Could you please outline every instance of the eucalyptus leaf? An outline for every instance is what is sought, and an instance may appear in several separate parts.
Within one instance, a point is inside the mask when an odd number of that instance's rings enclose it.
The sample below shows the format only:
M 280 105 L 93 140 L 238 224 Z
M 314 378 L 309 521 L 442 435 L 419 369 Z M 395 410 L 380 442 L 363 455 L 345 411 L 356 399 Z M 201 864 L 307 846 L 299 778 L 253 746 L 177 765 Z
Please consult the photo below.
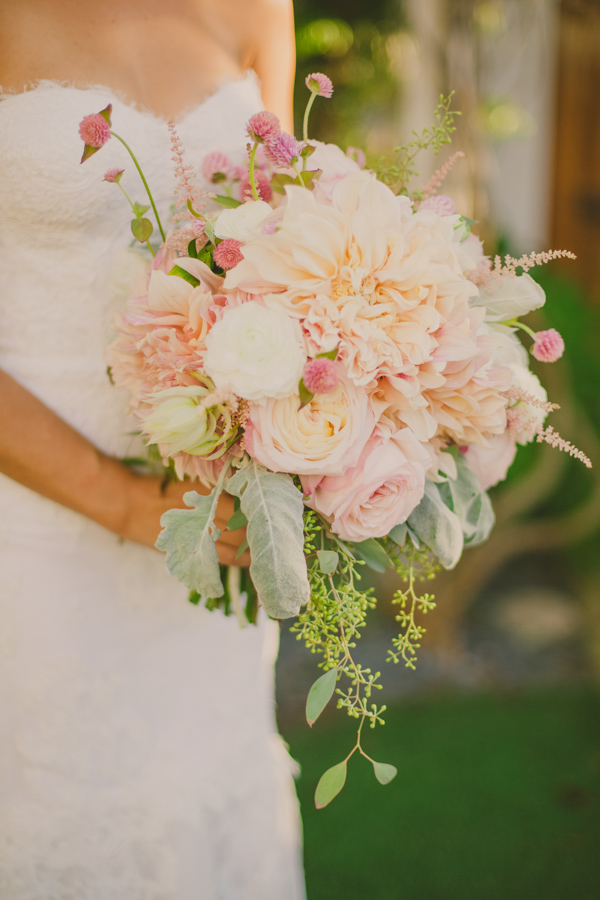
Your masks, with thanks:
M 249 546 L 247 538 L 246 538 L 240 546 L 236 554 L 235 559 L 238 559 L 245 551 L 248 547 Z
M 139 242 L 144 243 L 151 237 L 154 229 L 150 220 L 146 218 L 136 218 L 131 221 L 131 230 L 133 235 Z
M 392 781 L 396 776 L 398 771 L 396 767 L 390 764 L 380 763 L 373 760 L 373 765 L 376 778 L 383 785 L 385 785 Z
M 336 571 L 339 561 L 339 556 L 336 551 L 320 550 L 317 551 L 317 555 L 321 572 L 326 575 L 332 574 Z
M 209 219 L 204 219 L 204 231 L 210 242 L 213 244 L 215 243 L 214 230 L 214 225 L 213 221 Z
M 161 522 L 163 528 L 156 542 L 157 549 L 165 551 L 167 568 L 174 575 L 187 587 L 205 597 L 221 597 L 224 591 L 220 575 L 218 556 L 215 542 L 219 539 L 221 533 L 214 523 L 217 506 L 223 485 L 222 478 L 209 496 L 205 496 L 193 491 L 186 493 L 183 498 L 184 502 L 193 509 L 172 509 L 162 515 Z
M 334 692 L 337 680 L 338 669 L 334 667 L 321 676 L 314 682 L 309 691 L 306 704 L 306 717 L 308 723 L 311 727 L 318 718 L 330 700 Z
M 388 555 L 379 542 L 372 538 L 365 540 L 365 541 L 353 544 L 353 549 L 365 562 L 372 570 L 379 572 L 383 572 L 387 569 L 392 568 L 393 564 Z
M 259 599 L 268 615 L 279 620 L 297 615 L 301 607 L 309 600 L 310 590 L 304 553 L 303 501 L 301 493 L 287 474 L 273 473 L 259 466 L 255 460 L 251 460 L 230 478 L 227 489 L 231 494 L 240 498 L 241 509 L 248 521 L 247 535 L 251 556 L 250 576 L 256 588 Z
M 212 198 L 215 202 L 222 206 L 226 208 L 236 208 L 242 205 L 241 202 L 231 197 L 224 195 L 217 195 Z
M 410 527 L 427 547 L 437 556 L 444 568 L 451 569 L 456 565 L 462 553 L 464 542 L 461 521 L 455 513 L 451 512 L 443 501 L 437 484 L 426 480 L 424 497 L 408 519 L 408 523 Z
M 347 763 L 344 761 L 329 769 L 322 775 L 317 785 L 315 793 L 315 805 L 317 809 L 323 808 L 329 804 L 342 789 L 345 783 L 347 772 Z

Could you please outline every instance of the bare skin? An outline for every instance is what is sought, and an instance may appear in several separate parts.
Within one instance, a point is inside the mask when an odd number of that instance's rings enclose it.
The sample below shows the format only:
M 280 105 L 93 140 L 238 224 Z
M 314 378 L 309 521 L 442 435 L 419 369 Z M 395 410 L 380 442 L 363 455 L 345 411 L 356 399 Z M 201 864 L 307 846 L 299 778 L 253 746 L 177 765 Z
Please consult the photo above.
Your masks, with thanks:
M 81 87 L 91 83 L 106 85 L 131 102 L 150 109 L 168 119 L 176 119 L 181 112 L 200 103 L 225 79 L 239 79 L 248 68 L 253 68 L 261 80 L 264 105 L 279 116 L 285 129 L 292 131 L 292 91 L 294 67 L 293 19 L 291 0 L 170 0 L 106 0 L 91 5 L 77 0 L 0 0 L 0 85 L 6 90 L 22 91 L 26 85 L 42 79 L 65 81 Z M 80 513 L 125 538 L 153 548 L 160 529 L 160 516 L 170 508 L 184 506 L 182 498 L 191 484 L 172 484 L 162 493 L 160 478 L 135 474 L 118 461 L 101 452 L 6 373 L 0 370 L 0 471 L 29 488 Z M 225 495 L 219 505 L 216 523 L 223 533 L 218 545 L 220 561 L 227 564 L 249 565 L 248 552 L 235 561 L 236 553 L 245 536 L 242 529 L 229 534 L 223 530 L 233 511 L 233 501 Z

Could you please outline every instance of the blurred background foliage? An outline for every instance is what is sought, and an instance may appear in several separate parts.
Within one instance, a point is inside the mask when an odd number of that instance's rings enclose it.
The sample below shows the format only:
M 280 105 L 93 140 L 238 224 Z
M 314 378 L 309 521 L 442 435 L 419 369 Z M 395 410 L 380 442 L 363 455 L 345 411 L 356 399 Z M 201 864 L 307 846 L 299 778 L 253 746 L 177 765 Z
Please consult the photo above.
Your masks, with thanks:
M 309 900 L 374 897 L 378 900 L 452 900 L 456 897 L 596 900 L 600 895 L 600 693 L 600 115 L 600 3 L 590 0 L 295 0 L 298 62 L 296 94 L 297 134 L 307 97 L 304 77 L 319 70 L 333 78 L 334 96 L 315 103 L 310 130 L 313 138 L 364 148 L 370 165 L 428 124 L 440 93 L 456 92 L 454 105 L 462 114 L 452 147 L 438 159 L 421 159 L 419 185 L 457 148 L 467 155 L 445 185 L 462 212 L 473 218 L 490 254 L 555 248 L 574 250 L 579 260 L 532 271 L 547 293 L 547 306 L 527 320 L 533 328 L 556 327 L 568 346 L 563 360 L 552 366 L 533 365 L 559 409 L 551 424 L 592 458 L 593 470 L 543 444 L 521 449 L 506 481 L 491 493 L 499 522 L 488 544 L 468 551 L 454 573 L 442 573 L 434 586 L 439 606 L 429 617 L 416 673 L 383 663 L 395 623 L 389 601 L 394 586 L 384 577 L 372 577 L 381 603 L 362 642 L 361 661 L 382 671 L 388 723 L 368 737 L 376 757 L 397 764 L 400 776 L 385 789 L 376 783 L 368 766 L 357 760 L 342 794 L 325 811 L 315 812 L 311 793 L 321 772 L 347 754 L 352 723 L 330 710 L 309 733 L 302 714 L 306 692 L 318 673 L 316 662 L 283 629 L 277 688 L 280 726 L 304 770 L 298 786 L 303 808 Z

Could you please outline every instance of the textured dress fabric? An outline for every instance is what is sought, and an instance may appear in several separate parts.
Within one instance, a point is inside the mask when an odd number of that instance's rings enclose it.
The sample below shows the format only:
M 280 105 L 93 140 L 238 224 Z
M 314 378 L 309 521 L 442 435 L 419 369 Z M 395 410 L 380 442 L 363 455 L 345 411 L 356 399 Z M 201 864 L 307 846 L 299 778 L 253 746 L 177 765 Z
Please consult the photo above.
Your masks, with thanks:
M 162 554 L 122 540 L 90 521 L 0 476 L 0 900 L 303 900 L 299 815 L 290 760 L 277 733 L 274 719 L 273 668 L 278 638 L 277 625 L 261 616 L 256 627 L 241 628 L 235 619 L 188 604 L 186 590 L 167 573 Z M 82 166 L 78 124 L 83 116 L 113 103 L 113 126 L 135 150 L 166 222 L 174 189 L 167 122 L 124 101 L 104 87 L 79 88 L 44 81 L 23 94 L 3 94 L 0 103 L 0 366 L 105 452 L 121 457 L 138 454 L 135 421 L 127 414 L 128 395 L 109 384 L 104 357 L 114 316 L 124 297 L 114 263 L 131 243 L 128 209 L 119 188 L 102 180 L 108 168 L 125 168 L 122 184 L 133 199 L 145 201 L 142 185 L 123 146 L 115 138 Z M 210 150 L 229 152 L 241 162 L 245 120 L 261 106 L 257 79 L 251 74 L 238 81 L 223 83 L 214 95 L 179 117 L 177 125 L 189 162 L 197 165 Z

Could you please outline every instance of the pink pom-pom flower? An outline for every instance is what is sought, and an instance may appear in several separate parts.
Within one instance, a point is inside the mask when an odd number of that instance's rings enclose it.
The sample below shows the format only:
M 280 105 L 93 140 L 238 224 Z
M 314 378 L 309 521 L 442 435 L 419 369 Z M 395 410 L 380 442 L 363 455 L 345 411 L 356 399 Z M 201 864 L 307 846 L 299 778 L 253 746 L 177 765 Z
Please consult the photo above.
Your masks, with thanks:
M 320 357 L 310 360 L 306 363 L 303 374 L 304 385 L 310 393 L 317 394 L 329 393 L 335 389 L 339 383 L 339 375 L 335 363 L 326 357 Z
M 294 159 L 299 157 L 304 145 L 297 140 L 294 136 L 282 131 L 281 134 L 273 141 L 266 145 L 265 151 L 268 159 L 275 167 L 283 168 L 287 168 L 291 166 Z
M 96 113 L 85 116 L 82 120 L 79 126 L 79 135 L 86 145 L 95 149 L 101 148 L 111 138 L 110 128 L 110 124 L 101 113 Z
M 251 116 L 247 124 L 246 129 L 248 136 L 254 141 L 261 143 L 269 144 L 277 139 L 281 133 L 281 128 L 279 120 L 275 114 L 266 111 L 262 111 Z
M 230 180 L 235 176 L 235 168 L 227 156 L 219 151 L 208 154 L 204 159 L 202 165 L 202 173 L 207 181 L 214 184 Z
M 305 82 L 306 86 L 312 93 L 325 98 L 331 98 L 333 91 L 333 85 L 331 79 L 323 73 L 312 73 L 306 77 Z
M 418 207 L 419 211 L 426 210 L 430 210 L 440 216 L 444 216 L 453 215 L 456 211 L 454 201 L 447 195 L 440 194 L 425 199 Z
M 241 252 L 242 242 L 228 238 L 219 243 L 215 250 L 213 256 L 214 262 L 225 271 L 233 269 L 238 263 L 242 261 L 243 257 Z
M 555 362 L 563 355 L 565 347 L 564 341 L 559 332 L 554 329 L 551 329 L 535 333 L 534 343 L 532 347 L 532 354 L 538 360 L 544 362 Z
M 111 183 L 118 183 L 125 169 L 115 168 L 111 168 L 105 173 L 103 181 Z

